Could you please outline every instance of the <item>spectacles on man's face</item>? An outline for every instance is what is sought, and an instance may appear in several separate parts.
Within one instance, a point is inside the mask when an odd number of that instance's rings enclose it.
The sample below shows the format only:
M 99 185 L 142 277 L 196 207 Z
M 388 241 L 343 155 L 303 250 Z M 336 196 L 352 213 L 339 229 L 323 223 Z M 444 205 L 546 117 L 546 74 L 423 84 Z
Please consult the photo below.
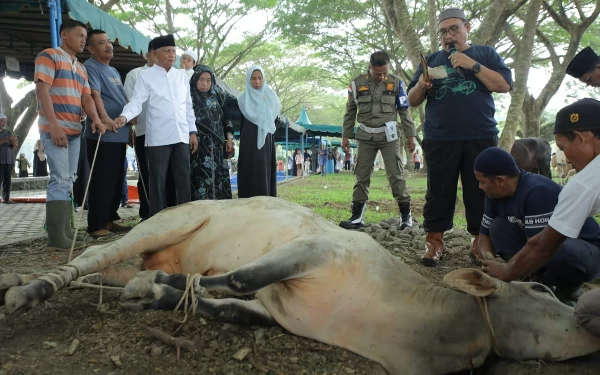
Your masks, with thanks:
M 445 37 L 447 33 L 450 33 L 450 35 L 455 36 L 458 32 L 461 26 L 465 24 L 466 23 L 460 23 L 462 24 L 454 25 L 452 26 L 447 29 L 440 29 L 436 32 L 437 36 L 441 38 Z

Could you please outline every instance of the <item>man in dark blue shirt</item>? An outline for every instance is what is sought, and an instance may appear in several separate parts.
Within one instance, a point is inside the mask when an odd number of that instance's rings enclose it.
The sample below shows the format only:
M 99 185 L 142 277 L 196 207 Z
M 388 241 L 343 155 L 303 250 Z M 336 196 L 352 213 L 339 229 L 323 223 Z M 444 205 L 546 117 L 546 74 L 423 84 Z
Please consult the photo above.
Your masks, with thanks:
M 427 164 L 428 187 L 424 207 L 424 229 L 427 233 L 426 251 L 421 261 L 427 266 L 437 265 L 443 252 L 443 232 L 452 228 L 459 173 L 461 177 L 467 224 L 467 229 L 472 236 L 475 245 L 483 212 L 484 196 L 479 189 L 472 169 L 474 160 L 482 150 L 497 145 L 497 124 L 494 118 L 495 108 L 492 92 L 507 93 L 512 85 L 511 72 L 494 49 L 488 46 L 468 44 L 468 37 L 471 27 L 462 9 L 450 8 L 440 13 L 438 34 L 443 49 L 428 55 L 426 59 L 431 80 L 424 80 L 421 67 L 418 68 L 408 89 L 408 101 L 411 106 L 416 107 L 427 100 L 425 110 L 424 134 L 422 146 Z
M 526 172 L 518 168 L 512 156 L 501 148 L 493 147 L 483 151 L 475 161 L 474 168 L 479 185 L 486 195 L 484 215 L 482 219 L 477 250 L 481 257 L 488 260 L 494 260 L 493 253 L 508 261 L 524 247 L 528 240 L 539 233 L 545 228 L 554 212 L 562 187 L 553 181 L 543 176 Z M 581 284 L 597 278 L 600 274 L 600 227 L 592 217 L 588 217 L 576 238 L 569 238 L 564 241 L 552 258 L 535 276 L 540 278 L 541 282 L 553 289 L 557 297 L 565 303 L 574 306 L 581 291 Z

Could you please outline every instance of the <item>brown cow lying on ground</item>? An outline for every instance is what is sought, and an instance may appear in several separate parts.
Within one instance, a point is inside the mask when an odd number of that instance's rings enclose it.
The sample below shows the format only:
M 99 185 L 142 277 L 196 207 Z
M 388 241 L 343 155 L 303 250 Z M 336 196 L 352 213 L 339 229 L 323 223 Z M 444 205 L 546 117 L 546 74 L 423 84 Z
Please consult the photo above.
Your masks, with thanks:
M 123 306 L 135 309 L 173 309 L 181 298 L 186 284 L 186 274 L 201 274 L 194 286 L 199 295 L 202 290 L 227 292 L 236 295 L 256 294 L 255 300 L 198 298 L 197 312 L 220 321 L 241 324 L 279 324 L 290 332 L 347 349 L 379 363 L 391 374 L 441 374 L 479 367 L 490 353 L 517 360 L 539 359 L 557 361 L 585 355 L 600 350 L 600 341 L 578 326 L 571 308 L 559 302 L 548 288 L 541 284 L 516 282 L 507 283 L 492 279 L 477 269 L 463 269 L 446 274 L 445 281 L 460 291 L 434 285 L 384 249 L 367 234 L 342 229 L 306 208 L 277 198 L 257 197 L 249 199 L 193 202 L 164 211 L 136 227 L 124 237 L 112 243 L 91 247 L 68 265 L 57 268 L 34 280 L 25 275 L 8 274 L 0 276 L 0 290 L 8 313 L 31 308 L 50 297 L 71 281 L 94 272 L 101 272 L 106 282 L 125 286 L 121 299 Z M 144 265 L 121 267 L 115 265 L 140 254 Z

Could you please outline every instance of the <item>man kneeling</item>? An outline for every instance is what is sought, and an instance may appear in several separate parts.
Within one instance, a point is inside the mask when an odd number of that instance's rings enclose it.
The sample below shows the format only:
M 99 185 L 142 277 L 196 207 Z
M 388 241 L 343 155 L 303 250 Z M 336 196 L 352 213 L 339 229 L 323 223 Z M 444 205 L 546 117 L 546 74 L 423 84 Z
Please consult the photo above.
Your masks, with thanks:
M 474 167 L 479 186 L 486 194 L 485 209 L 480 231 L 478 246 L 478 257 L 492 260 L 495 253 L 507 262 L 522 249 L 530 238 L 541 232 L 548 223 L 556 205 L 561 191 L 561 186 L 549 179 L 537 174 L 532 174 L 519 169 L 512 156 L 501 148 L 495 147 L 484 150 L 476 159 Z M 596 245 L 600 237 L 600 227 L 592 217 L 588 216 L 577 238 L 567 238 L 560 246 L 552 258 L 545 266 L 530 277 L 534 278 L 551 288 L 559 300 L 568 305 L 575 306 L 583 283 L 598 278 L 600 274 L 600 249 Z

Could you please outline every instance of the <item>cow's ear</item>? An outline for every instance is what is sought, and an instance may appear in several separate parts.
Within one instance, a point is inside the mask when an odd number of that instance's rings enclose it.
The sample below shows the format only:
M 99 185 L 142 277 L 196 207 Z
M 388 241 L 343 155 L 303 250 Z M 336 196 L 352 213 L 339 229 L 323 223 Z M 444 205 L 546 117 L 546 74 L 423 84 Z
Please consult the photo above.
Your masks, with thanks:
M 495 280 L 478 269 L 470 268 L 466 268 L 464 269 L 460 269 L 449 273 L 444 276 L 444 281 L 449 285 L 471 295 L 478 297 L 483 297 L 491 295 L 496 290 L 497 284 Z

